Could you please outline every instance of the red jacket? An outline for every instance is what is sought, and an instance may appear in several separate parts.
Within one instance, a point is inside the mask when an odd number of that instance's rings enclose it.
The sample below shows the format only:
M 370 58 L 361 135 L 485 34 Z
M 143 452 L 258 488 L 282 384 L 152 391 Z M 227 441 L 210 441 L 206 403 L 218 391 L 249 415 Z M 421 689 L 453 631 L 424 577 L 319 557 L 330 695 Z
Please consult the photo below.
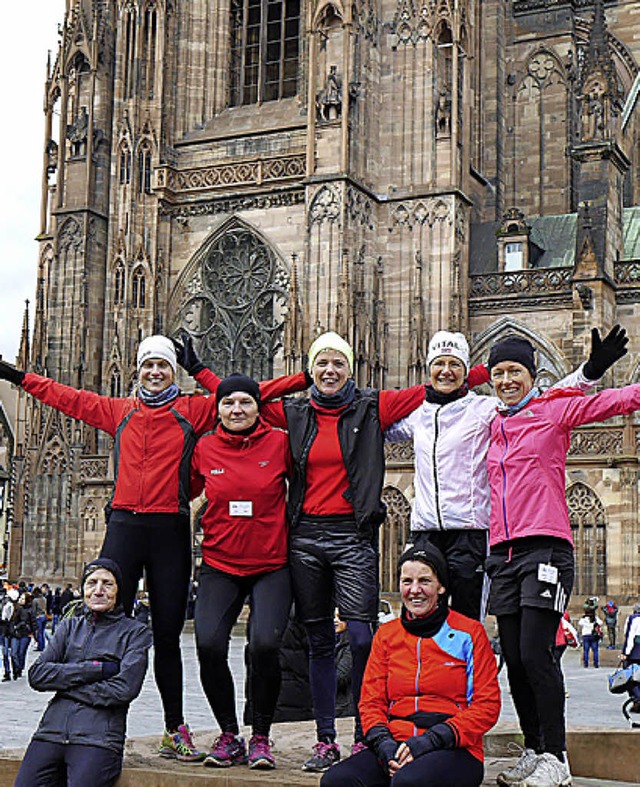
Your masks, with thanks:
M 291 461 L 287 436 L 285 432 L 270 427 L 260 421 L 256 430 L 249 436 L 231 434 L 218 427 L 215 431 L 203 436 L 196 445 L 191 466 L 192 496 L 196 496 L 204 489 L 208 504 L 201 520 L 203 530 L 202 555 L 205 563 L 227 573 L 242 576 L 277 570 L 287 564 L 287 533 L 286 506 L 287 479 L 290 473 Z
M 114 452 L 115 489 L 111 505 L 115 509 L 123 509 L 138 513 L 189 513 L 189 467 L 196 439 L 216 425 L 217 409 L 215 397 L 181 395 L 168 404 L 158 407 L 149 407 L 136 397 L 113 398 L 70 387 L 32 373 L 27 373 L 21 386 L 33 396 L 67 415 L 107 432 L 115 439 Z M 261 383 L 261 393 L 264 399 L 299 390 L 307 385 L 303 373 Z M 206 373 L 207 387 L 214 392 L 220 379 L 207 369 L 195 376 L 198 380 Z
M 497 721 L 500 710 L 500 696 L 495 657 L 482 624 L 451 610 L 436 636 L 426 638 L 414 636 L 405 630 L 400 619 L 384 624 L 375 635 L 362 686 L 359 708 L 365 734 L 376 725 L 385 725 L 397 741 L 403 741 L 422 732 L 407 717 L 418 712 L 449 714 L 447 722 L 455 731 L 457 747 L 465 748 L 480 761 L 484 760 L 482 737 Z

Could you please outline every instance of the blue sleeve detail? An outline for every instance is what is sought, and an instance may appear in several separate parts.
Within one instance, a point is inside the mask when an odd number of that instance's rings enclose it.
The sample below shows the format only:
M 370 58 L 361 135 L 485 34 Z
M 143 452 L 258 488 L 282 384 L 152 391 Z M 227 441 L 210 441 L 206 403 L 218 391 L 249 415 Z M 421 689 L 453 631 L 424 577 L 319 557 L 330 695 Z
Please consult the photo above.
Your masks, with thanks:
M 446 620 L 442 627 L 433 638 L 433 641 L 445 652 L 452 657 L 466 662 L 467 686 L 467 702 L 471 704 L 474 692 L 474 653 L 473 640 L 471 634 L 451 627 Z

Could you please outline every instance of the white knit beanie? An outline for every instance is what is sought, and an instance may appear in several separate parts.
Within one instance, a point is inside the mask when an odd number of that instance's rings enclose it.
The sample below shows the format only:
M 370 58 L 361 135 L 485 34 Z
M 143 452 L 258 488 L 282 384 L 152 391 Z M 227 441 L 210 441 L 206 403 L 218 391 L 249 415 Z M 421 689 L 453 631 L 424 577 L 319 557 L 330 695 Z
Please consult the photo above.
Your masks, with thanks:
M 137 355 L 137 370 L 139 372 L 143 363 L 149 359 L 159 358 L 167 361 L 172 368 L 175 375 L 177 368 L 177 362 L 175 349 L 173 344 L 169 338 L 161 335 L 154 335 L 144 339 L 139 345 Z
M 427 359 L 427 364 L 430 366 L 435 359 L 441 356 L 452 356 L 460 360 L 464 364 L 466 369 L 469 370 L 469 347 L 466 339 L 463 334 L 444 331 L 438 331 L 434 335 L 429 343 Z
M 354 358 L 353 349 L 343 338 L 333 331 L 329 331 L 318 336 L 310 346 L 308 354 L 308 360 L 309 370 L 312 370 L 317 355 L 322 352 L 328 350 L 333 350 L 342 353 L 348 360 L 350 372 L 353 372 L 353 362 Z

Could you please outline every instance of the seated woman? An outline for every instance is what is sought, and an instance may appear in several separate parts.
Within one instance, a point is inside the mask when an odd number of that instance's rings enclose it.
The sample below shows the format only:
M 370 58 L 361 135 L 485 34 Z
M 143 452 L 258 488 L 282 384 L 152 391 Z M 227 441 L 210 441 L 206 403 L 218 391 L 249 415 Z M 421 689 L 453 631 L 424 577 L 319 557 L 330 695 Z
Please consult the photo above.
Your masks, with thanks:
M 423 548 L 409 548 L 400 558 L 400 588 L 403 604 L 400 618 L 383 625 L 375 636 L 361 691 L 360 711 L 367 749 L 332 767 L 322 776 L 321 787 L 410 787 L 476 787 L 482 783 L 484 771 L 482 737 L 497 721 L 501 709 L 495 659 L 482 624 L 449 609 L 447 602 L 448 571 L 444 558 L 434 545 L 426 543 Z
M 222 732 L 203 762 L 207 766 L 222 768 L 247 762 L 250 768 L 267 769 L 276 767 L 270 749 L 269 734 L 281 683 L 279 650 L 291 607 L 291 587 L 287 556 L 286 491 L 291 462 L 286 432 L 268 426 L 259 418 L 260 390 L 255 380 L 240 374 L 233 374 L 220 383 L 216 393 L 219 421 L 215 429 L 197 442 L 192 461 L 192 494 L 197 495 L 204 488 L 208 504 L 201 520 L 204 535 L 198 592 L 195 608 L 195 631 L 202 686 Z M 248 627 L 250 692 L 252 700 L 252 735 L 247 748 L 239 733 L 235 702 L 234 684 L 228 661 L 230 634 L 248 595 L 250 608 Z
M 44 651 L 29 669 L 29 684 L 38 691 L 55 692 L 27 749 L 15 783 L 17 787 L 40 785 L 67 787 L 108 787 L 115 784 L 121 773 L 128 708 L 141 690 L 147 667 L 147 653 L 152 641 L 148 627 L 124 615 L 121 599 L 122 578 L 119 566 L 108 558 L 98 558 L 87 565 L 83 573 L 84 615 L 63 619 Z

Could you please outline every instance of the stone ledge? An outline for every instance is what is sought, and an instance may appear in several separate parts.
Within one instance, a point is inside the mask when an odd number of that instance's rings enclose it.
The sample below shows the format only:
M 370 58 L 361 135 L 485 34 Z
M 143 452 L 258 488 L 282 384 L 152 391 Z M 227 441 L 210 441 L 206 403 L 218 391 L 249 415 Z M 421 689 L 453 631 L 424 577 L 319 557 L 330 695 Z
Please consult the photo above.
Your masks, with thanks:
M 312 722 L 274 724 L 273 735 L 276 742 L 273 748 L 279 767 L 274 771 L 252 771 L 243 767 L 221 770 L 205 768 L 198 764 L 185 764 L 159 758 L 154 752 L 158 742 L 157 736 L 127 740 L 125 767 L 118 783 L 119 787 L 189 787 L 207 783 L 228 787 L 256 787 L 260 785 L 278 785 L 282 787 L 302 787 L 319 784 L 319 775 L 302 773 L 300 766 L 304 758 L 309 755 L 309 743 L 314 739 Z M 640 740 L 640 731 L 626 730 L 604 730 L 591 727 L 580 728 L 572 727 L 568 734 L 568 747 L 574 786 L 591 785 L 637 784 L 637 751 Z M 495 776 L 514 756 L 513 743 L 522 741 L 514 727 L 499 725 L 485 737 L 486 771 L 484 785 L 495 784 Z M 22 754 L 22 749 L 0 752 L 0 787 L 10 787 L 15 779 Z M 338 732 L 342 740 L 348 740 L 353 721 L 341 718 L 338 722 Z M 200 730 L 196 735 L 200 744 L 211 741 L 214 733 Z

